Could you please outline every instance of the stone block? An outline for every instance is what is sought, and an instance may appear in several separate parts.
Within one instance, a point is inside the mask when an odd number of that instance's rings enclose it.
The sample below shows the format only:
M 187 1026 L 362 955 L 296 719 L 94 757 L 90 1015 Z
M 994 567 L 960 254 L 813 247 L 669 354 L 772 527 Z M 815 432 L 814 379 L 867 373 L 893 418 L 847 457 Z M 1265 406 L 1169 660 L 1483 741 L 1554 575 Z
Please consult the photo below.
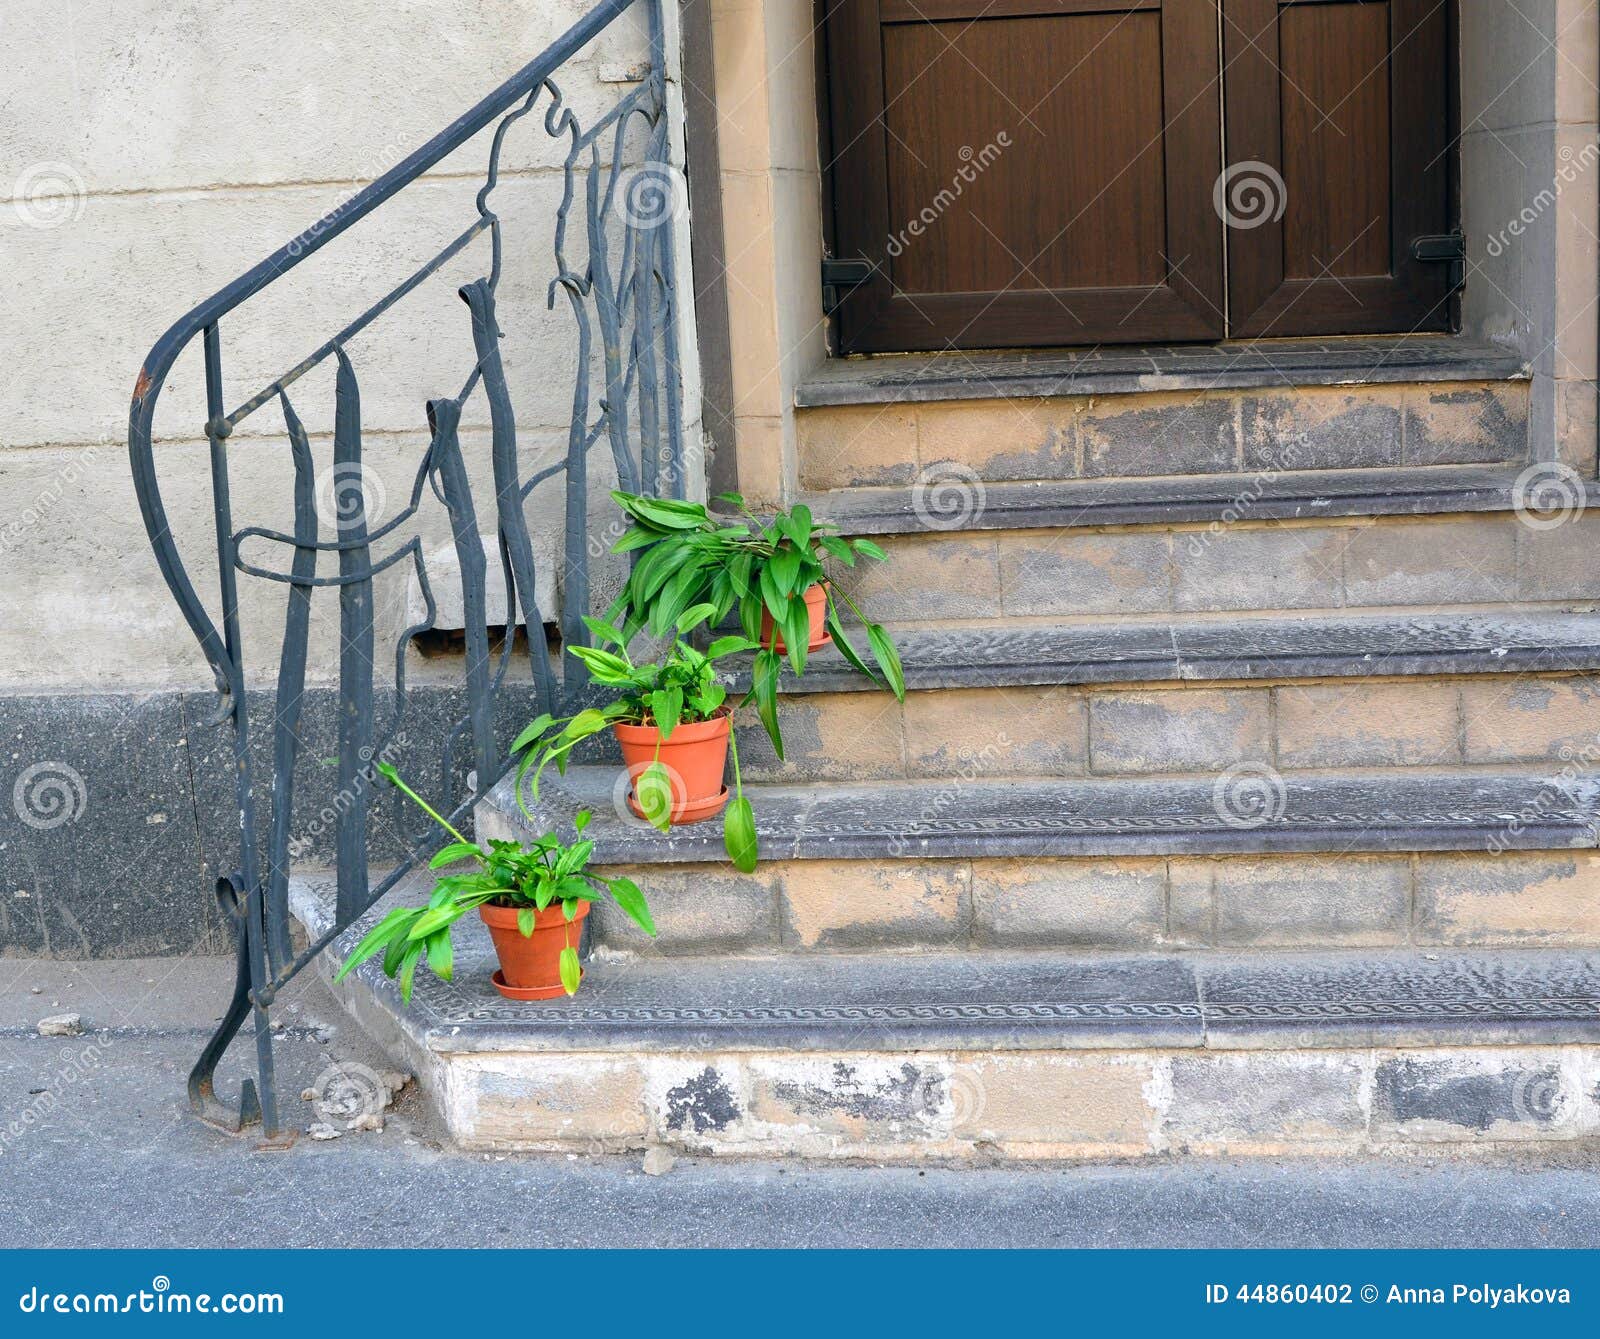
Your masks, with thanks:
M 672 955 L 723 953 L 769 949 L 777 945 L 777 911 L 783 864 L 763 863 L 753 875 L 742 875 L 730 866 L 702 865 L 687 868 L 662 865 L 598 868 L 597 872 L 613 877 L 630 877 L 645 893 L 658 934 L 653 940 L 611 902 L 602 898 L 593 904 L 590 917 L 596 942 L 614 948 Z
M 804 488 L 830 489 L 854 486 L 909 484 L 918 473 L 917 423 L 913 407 L 894 404 L 856 406 L 816 407 L 799 410 L 796 416 L 801 483 Z
M 1090 768 L 1096 774 L 1182 772 L 1226 768 L 1242 760 L 1267 760 L 1271 758 L 1269 692 L 1255 689 L 1201 690 L 1115 691 L 1092 694 L 1089 699 Z
M 1277 688 L 1277 760 L 1282 768 L 1437 765 L 1461 761 L 1456 689 L 1450 685 L 1415 681 L 1383 683 L 1350 680 L 1326 684 Z
M 1516 527 L 1504 519 L 1493 517 L 1436 521 L 1378 521 L 1352 530 L 1345 554 L 1345 601 L 1349 606 L 1428 605 L 1515 601 L 1517 585 Z
M 1594 677 L 1542 678 L 1509 675 L 1468 681 L 1461 684 L 1466 761 L 1470 763 L 1521 762 L 1573 763 L 1586 768 L 1600 760 L 1600 684 Z
M 1361 1103 L 1362 1065 L 1358 1058 L 1343 1054 L 1291 1053 L 1243 1053 L 1172 1057 L 1169 1092 L 1159 1129 L 1163 1140 L 1180 1152 L 1201 1149 L 1261 1148 L 1310 1143 L 1346 1143 L 1364 1134 L 1366 1121 Z
M 1146 1152 L 1155 1118 L 1150 1096 L 1155 1059 L 1139 1056 L 1108 1058 L 1052 1053 L 993 1056 L 957 1063 L 949 1077 L 954 1133 L 960 1137 L 1006 1146 L 1027 1145 L 1069 1156 L 1075 1151 L 1092 1149 L 1097 1156 Z
M 1399 465 L 1402 453 L 1401 392 L 1391 387 L 1337 388 L 1305 388 L 1290 392 L 1243 397 L 1240 410 L 1243 466 L 1246 470 L 1369 468 Z
M 1341 603 L 1341 563 L 1350 532 L 1342 528 L 1271 525 L 1255 527 L 1225 527 L 1219 532 L 1192 532 L 1174 537 L 1174 606 L 1180 611 L 1310 608 L 1335 608 Z
M 1149 948 L 1159 943 L 1165 928 L 1165 869 L 1162 860 L 1132 860 L 1120 861 L 1034 860 L 985 860 L 974 863 L 972 889 L 975 943 L 998 947 L 1040 947 Z
M 940 464 L 953 462 L 974 470 L 982 480 L 999 481 L 1072 478 L 1077 472 L 1077 451 L 1074 434 L 1075 400 L 1021 400 L 997 399 L 971 402 L 935 402 L 916 405 L 919 459 L 924 473 L 933 473 Z
M 1405 395 L 1405 463 L 1417 465 L 1436 465 L 1505 462 L 1524 459 L 1528 451 L 1528 388 L 1526 383 L 1456 387 L 1422 386 L 1408 388 Z
M 1085 704 L 1081 694 L 1057 685 L 910 692 L 903 707 L 907 772 L 914 777 L 1081 776 L 1086 767 Z
M 1455 945 L 1600 945 L 1600 856 L 1592 852 L 1537 852 L 1500 855 L 1424 853 L 1418 857 L 1416 877 L 1416 939 L 1423 943 Z
M 1238 453 L 1234 403 L 1231 396 L 1190 392 L 1133 397 L 1110 396 L 1096 401 L 1078 417 L 1078 431 L 1082 446 L 1084 475 L 1093 477 L 1175 475 L 1236 470 Z
M 1555 1054 L 1500 1051 L 1380 1055 L 1375 1069 L 1372 1097 L 1372 1137 L 1425 1142 L 1470 1142 L 1480 1140 L 1533 1140 L 1571 1138 L 1582 1101 Z
M 1163 611 L 1169 607 L 1169 536 L 1156 531 L 1083 531 L 1061 530 L 1003 534 L 999 540 L 999 561 L 1006 613 L 1018 615 L 1126 613 Z
M 785 877 L 783 889 L 783 942 L 801 949 L 872 948 L 965 942 L 971 925 L 970 869 L 965 861 L 897 861 L 886 863 L 855 861 L 797 861 Z

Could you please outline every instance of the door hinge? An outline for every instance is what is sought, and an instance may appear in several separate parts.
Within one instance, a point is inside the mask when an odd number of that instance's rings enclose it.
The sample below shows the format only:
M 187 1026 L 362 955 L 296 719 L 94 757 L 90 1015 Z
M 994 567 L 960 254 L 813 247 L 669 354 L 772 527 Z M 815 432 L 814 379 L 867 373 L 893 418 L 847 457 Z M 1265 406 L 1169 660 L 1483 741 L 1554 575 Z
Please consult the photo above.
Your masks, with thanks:
M 1452 290 L 1463 288 L 1465 279 L 1466 239 L 1462 232 L 1458 230 L 1448 234 L 1424 235 L 1412 239 L 1410 250 L 1413 260 L 1424 263 L 1440 263 L 1450 265 L 1449 282 Z
M 824 258 L 821 263 L 822 300 L 825 314 L 832 316 L 840 304 L 845 292 L 869 281 L 875 269 L 868 260 L 860 258 Z

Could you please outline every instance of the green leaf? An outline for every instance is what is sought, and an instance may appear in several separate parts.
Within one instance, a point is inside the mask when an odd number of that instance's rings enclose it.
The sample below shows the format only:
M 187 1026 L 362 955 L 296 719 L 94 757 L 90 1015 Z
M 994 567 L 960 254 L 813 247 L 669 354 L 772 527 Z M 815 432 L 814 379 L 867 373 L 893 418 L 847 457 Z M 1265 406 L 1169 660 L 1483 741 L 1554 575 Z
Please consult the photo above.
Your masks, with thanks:
M 624 877 L 608 880 L 608 889 L 618 905 L 644 932 L 653 937 L 658 934 L 644 896 L 636 884 Z
M 670 829 L 673 797 L 670 775 L 663 764 L 657 761 L 650 764 L 637 778 L 635 784 L 635 799 L 640 809 L 651 825 L 664 833 Z
M 567 995 L 572 997 L 578 990 L 582 974 L 576 949 L 570 945 L 562 949 L 559 960 L 559 967 L 561 982 Z
M 884 550 L 875 543 L 866 539 L 856 539 L 851 543 L 857 553 L 879 561 L 885 561 L 887 556 Z
M 404 938 L 404 924 L 421 913 L 419 908 L 404 907 L 392 910 L 375 925 L 355 948 L 336 973 L 335 981 L 341 981 L 359 964 L 372 956 L 387 944 L 398 934 L 402 943 Z
M 802 561 L 802 556 L 799 550 L 785 547 L 774 554 L 768 565 L 774 585 L 782 595 L 787 596 L 795 592 Z
M 759 853 L 757 836 L 752 806 L 747 797 L 740 795 L 729 804 L 724 816 L 724 836 L 725 848 L 732 862 L 741 872 L 752 873 L 756 867 Z
M 739 635 L 728 635 L 712 641 L 705 651 L 705 659 L 713 661 L 732 654 L 755 650 L 759 644 L 753 640 Z
M 663 741 L 669 739 L 673 731 L 677 727 L 682 715 L 683 693 L 680 687 L 654 690 L 649 697 L 651 713 Z
M 677 629 L 680 635 L 685 635 L 716 614 L 716 604 L 709 602 L 702 602 L 685 609 L 675 620 Z
M 803 673 L 810 639 L 810 616 L 809 607 L 801 597 L 797 596 L 790 600 L 782 626 L 788 659 L 797 676 Z
M 588 668 L 595 679 L 605 684 L 624 684 L 630 682 L 634 673 L 633 667 L 625 660 L 616 654 L 597 648 L 572 645 L 567 649 Z
M 760 588 L 763 601 L 769 614 L 780 628 L 788 601 L 788 592 L 779 588 L 772 564 L 770 564 L 762 567 L 760 577 Z
M 848 567 L 854 567 L 856 562 L 855 555 L 846 543 L 838 537 L 829 535 L 820 537 L 820 541 L 829 554 L 843 563 Z
M 744 497 L 739 492 L 728 491 L 716 494 L 716 500 L 724 502 L 737 509 L 743 509 L 745 505 Z
M 411 999 L 416 968 L 425 950 L 423 943 L 415 943 L 406 953 L 400 967 L 399 980 L 403 1002 L 409 1004 Z
M 406 938 L 413 942 L 423 940 L 436 930 L 451 924 L 463 914 L 466 908 L 454 902 L 438 907 L 430 907 L 424 910 L 412 926 Z
M 535 718 L 517 737 L 512 745 L 512 753 L 519 752 L 526 748 L 545 733 L 555 721 L 551 714 L 545 713 Z
M 777 712 L 777 693 L 781 662 L 778 652 L 769 648 L 758 653 L 753 662 L 752 677 L 752 692 L 759 717 L 767 731 L 779 760 L 784 761 L 784 752 Z
M 518 910 L 518 929 L 522 936 L 526 938 L 531 936 L 536 926 L 536 912 L 534 908 L 524 907 Z
M 826 623 L 835 645 L 848 663 L 858 671 L 875 682 L 881 682 L 879 675 L 866 664 L 847 635 L 835 608 L 830 600 Z
M 624 508 L 630 514 L 660 527 L 671 530 L 693 530 L 708 522 L 709 516 L 701 505 L 674 500 L 634 496 Z
M 582 620 L 591 634 L 601 641 L 608 642 L 621 646 L 626 645 L 626 640 L 620 630 L 611 623 L 585 615 Z
M 578 833 L 582 833 L 589 824 L 592 818 L 592 811 L 585 809 L 581 809 L 575 815 L 573 821 L 574 828 Z
M 430 969 L 442 980 L 448 981 L 452 980 L 453 964 L 453 952 L 449 928 L 445 928 L 430 936 L 427 942 L 427 956 Z
M 792 509 L 785 523 L 785 528 L 791 539 L 799 550 L 804 551 L 808 546 L 812 532 L 812 514 L 808 506 L 801 503 Z
M 905 684 L 903 671 L 898 654 L 892 640 L 880 624 L 868 623 L 866 627 L 869 641 L 875 657 L 882 669 L 891 689 L 899 700 L 903 702 L 905 697 Z
M 456 842 L 447 845 L 434 855 L 429 864 L 429 869 L 436 869 L 468 857 L 482 860 L 483 852 L 476 844 L 468 842 Z

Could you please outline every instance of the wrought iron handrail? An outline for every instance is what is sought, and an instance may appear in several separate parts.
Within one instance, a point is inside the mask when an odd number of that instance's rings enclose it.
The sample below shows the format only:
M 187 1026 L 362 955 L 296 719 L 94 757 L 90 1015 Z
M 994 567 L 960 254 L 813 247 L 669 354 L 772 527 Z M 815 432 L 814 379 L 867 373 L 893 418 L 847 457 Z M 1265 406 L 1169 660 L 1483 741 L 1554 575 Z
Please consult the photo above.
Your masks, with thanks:
M 372 884 L 368 866 L 369 783 L 405 709 L 405 653 L 413 636 L 433 627 L 437 609 L 419 536 L 414 534 L 380 560 L 371 548 L 416 516 L 429 487 L 447 511 L 462 585 L 467 713 L 447 734 L 441 777 L 449 777 L 456 737 L 469 739 L 472 770 L 452 819 L 467 814 L 511 764 L 494 739 L 494 702 L 508 683 L 520 610 L 535 702 L 548 709 L 582 689 L 582 663 L 566 654 L 559 676 L 545 644 L 535 590 L 536 564 L 523 507 L 538 484 L 560 475 L 565 485 L 566 567 L 560 626 L 564 648 L 588 643 L 587 451 L 606 438 L 622 488 L 682 496 L 686 489 L 672 238 L 673 210 L 663 0 L 602 0 L 535 59 L 402 161 L 176 321 L 154 345 L 138 375 L 130 410 L 129 449 L 136 494 L 158 566 L 213 671 L 221 703 L 209 723 L 231 728 L 234 795 L 240 821 L 236 870 L 217 881 L 217 896 L 234 925 L 238 966 L 231 1005 L 189 1076 L 190 1101 L 202 1119 L 236 1133 L 260 1120 L 268 1142 L 281 1139 L 268 1012 L 278 992 L 431 850 L 419 836 L 389 875 Z M 498 119 L 475 220 L 440 251 L 295 365 L 229 411 L 223 398 L 221 321 L 418 179 Z M 578 359 L 566 455 L 524 480 L 495 306 L 503 259 L 502 219 L 490 206 L 507 130 L 534 108 L 545 93 L 544 130 L 567 145 L 547 306 L 564 290 L 577 327 Z M 469 309 L 475 359 L 457 396 L 426 403 L 429 443 L 418 465 L 407 505 L 383 525 L 370 529 L 360 485 L 364 481 L 358 377 L 345 345 L 486 233 L 492 250 L 488 273 L 459 289 Z M 297 955 L 291 949 L 288 902 L 290 843 L 313 589 L 336 588 L 340 610 L 338 745 L 337 900 L 335 927 Z M 197 336 L 202 340 L 221 609 L 213 621 L 181 560 L 160 490 L 153 447 L 156 404 L 176 360 Z M 273 769 L 265 852 L 259 843 L 238 576 L 284 583 L 289 593 L 271 722 Z M 235 529 L 226 444 L 240 422 L 275 400 L 281 407 L 294 475 L 294 533 L 255 525 Z M 552 76 L 629 9 L 646 12 L 650 63 L 644 78 L 585 131 Z M 494 520 L 505 583 L 505 635 L 498 654 L 491 653 L 487 624 L 487 561 L 458 431 L 463 404 L 479 388 L 489 402 Z M 409 560 L 427 612 L 396 639 L 394 717 L 382 732 L 375 725 L 373 577 Z M 333 445 L 338 538 L 320 538 L 310 439 L 289 398 L 290 387 L 330 357 L 337 360 Z M 215 1096 L 216 1066 L 250 1015 L 255 1021 L 257 1080 L 244 1079 L 236 1114 Z M 614 217 L 629 127 L 638 118 L 649 128 L 641 171 L 662 175 L 644 190 L 645 213 Z M 568 221 L 583 174 L 589 254 L 579 266 L 568 257 Z M 279 571 L 240 556 L 246 543 L 292 550 L 289 570 Z M 590 368 L 603 359 L 605 393 L 590 397 Z M 337 574 L 317 575 L 323 555 L 337 564 Z

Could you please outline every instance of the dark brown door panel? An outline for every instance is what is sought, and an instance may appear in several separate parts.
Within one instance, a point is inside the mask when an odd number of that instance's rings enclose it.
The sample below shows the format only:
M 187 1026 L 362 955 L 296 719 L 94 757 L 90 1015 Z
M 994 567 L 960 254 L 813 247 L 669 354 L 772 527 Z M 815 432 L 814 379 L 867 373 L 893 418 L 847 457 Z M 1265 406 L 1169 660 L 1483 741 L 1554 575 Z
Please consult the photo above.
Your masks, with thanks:
M 836 255 L 870 260 L 875 278 L 848 293 L 837 316 L 843 352 L 1218 339 L 1225 333 L 1221 223 L 1212 205 L 1212 188 L 1220 169 L 1217 12 L 1214 0 L 832 0 L 826 14 Z
M 1231 334 L 1250 337 L 1441 330 L 1449 323 L 1449 267 L 1412 259 L 1413 238 L 1449 231 L 1451 218 L 1447 0 L 1222 0 L 1227 157 L 1226 206 Z

